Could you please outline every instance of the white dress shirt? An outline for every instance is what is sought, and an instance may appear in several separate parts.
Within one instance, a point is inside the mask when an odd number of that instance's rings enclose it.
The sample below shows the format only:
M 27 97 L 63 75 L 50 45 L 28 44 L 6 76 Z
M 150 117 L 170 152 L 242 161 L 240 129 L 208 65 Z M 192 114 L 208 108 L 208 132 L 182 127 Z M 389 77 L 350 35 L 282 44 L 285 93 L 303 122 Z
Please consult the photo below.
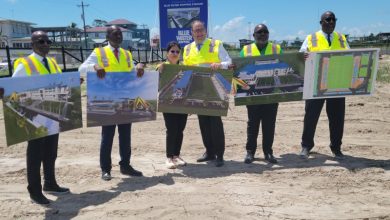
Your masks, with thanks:
M 19 64 L 14 71 L 13 75 L 11 76 L 14 77 L 24 77 L 28 76 L 25 68 L 23 64 L 24 63 L 19 63 Z M 42 60 L 45 58 L 41 56 L 34 52 L 31 54 L 36 58 L 44 65 L 44 62 Z
M 78 70 L 80 73 L 81 74 L 86 74 L 88 72 L 96 72 L 95 68 L 94 70 L 94 65 L 98 64 L 98 59 L 96 54 L 94 50 L 90 55 L 79 68 Z M 115 48 L 110 45 L 110 43 L 108 43 L 108 47 L 114 52 Z M 133 66 L 135 67 L 133 60 Z
M 309 52 L 308 49 L 308 37 L 310 36 L 307 36 L 300 49 L 299 52 Z M 327 35 L 329 34 L 327 34 L 321 30 L 320 29 L 321 34 L 326 38 L 324 39 L 327 39 Z M 333 37 L 334 37 L 333 31 L 330 35 L 330 38 L 331 42 L 333 41 Z M 346 42 L 346 48 L 349 49 L 350 49 L 348 42 Z
M 222 69 L 228 69 L 228 67 L 232 62 L 232 60 L 229 55 L 225 48 L 223 46 L 222 41 L 219 45 L 219 52 L 218 56 L 221 61 Z M 198 66 L 206 67 L 210 67 L 210 64 L 201 64 Z M 205 39 L 201 44 L 203 46 Z

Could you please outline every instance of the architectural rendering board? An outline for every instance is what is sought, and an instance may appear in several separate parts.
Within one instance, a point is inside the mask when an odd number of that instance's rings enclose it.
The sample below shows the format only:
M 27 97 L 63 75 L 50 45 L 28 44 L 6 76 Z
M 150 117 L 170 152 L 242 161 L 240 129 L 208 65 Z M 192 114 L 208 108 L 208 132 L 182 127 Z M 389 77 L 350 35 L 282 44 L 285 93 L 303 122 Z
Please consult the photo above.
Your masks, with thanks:
M 232 72 L 227 70 L 221 70 L 213 71 L 209 68 L 178 65 L 163 64 L 162 69 L 162 73 L 160 74 L 159 89 L 158 110 L 159 112 L 192 114 L 216 116 L 226 116 L 229 102 L 229 95 L 231 87 Z
M 95 73 L 87 73 L 87 127 L 121 124 L 136 122 L 155 120 L 156 118 L 156 108 L 158 88 L 158 72 L 154 71 L 146 71 L 142 77 L 137 77 L 135 72 L 124 72 L 106 73 L 105 78 L 100 80 Z
M 0 87 L 4 88 L 5 92 L 3 100 L 3 106 L 6 136 L 8 146 L 22 142 L 39 138 L 82 127 L 82 118 L 80 88 L 80 74 L 77 72 L 40 76 L 5 78 L 0 79 Z
M 233 59 L 233 62 L 236 66 L 232 83 L 233 91 L 236 106 L 241 105 L 249 105 L 273 103 L 302 100 L 304 65 L 303 53 L 288 53 L 284 54 L 238 58 Z
M 337 97 L 343 97 L 353 95 L 371 95 L 375 84 L 378 63 L 379 49 L 373 48 L 368 49 L 357 49 L 311 53 L 306 61 L 305 74 L 304 99 L 328 98 Z

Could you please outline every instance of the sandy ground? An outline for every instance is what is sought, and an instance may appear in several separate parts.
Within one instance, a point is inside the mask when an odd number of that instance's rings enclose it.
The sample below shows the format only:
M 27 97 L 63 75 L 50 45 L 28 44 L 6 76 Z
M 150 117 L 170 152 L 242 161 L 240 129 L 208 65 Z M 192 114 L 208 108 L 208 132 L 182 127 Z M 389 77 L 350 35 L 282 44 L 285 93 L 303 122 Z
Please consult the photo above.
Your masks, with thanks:
M 31 203 L 26 188 L 26 176 L 25 159 L 26 143 L 6 147 L 2 113 L 0 119 L 0 219 L 94 219 L 98 218 L 111 219 L 367 219 L 390 219 L 390 84 L 378 84 L 375 95 L 371 97 L 357 97 L 347 98 L 345 130 L 342 148 L 347 157 L 344 161 L 334 161 L 329 148 L 329 133 L 325 110 L 323 110 L 317 129 L 314 152 L 308 160 L 303 160 L 298 157 L 303 123 L 304 102 L 281 103 L 279 107 L 274 147 L 274 151 L 279 162 L 276 166 L 265 163 L 260 149 L 253 164 L 244 164 L 247 114 L 245 107 L 231 107 L 228 117 L 223 117 L 226 139 L 225 167 L 217 168 L 212 164 L 196 163 L 196 159 L 204 152 L 196 115 L 189 116 L 181 155 L 189 164 L 181 169 L 171 170 L 165 168 L 165 129 L 162 115 L 159 112 L 157 121 L 133 124 L 132 135 L 132 153 L 131 164 L 144 173 L 144 177 L 127 177 L 120 174 L 118 164 L 118 142 L 116 136 L 112 156 L 114 165 L 112 170 L 113 180 L 107 182 L 100 180 L 99 153 L 100 128 L 84 128 L 60 134 L 59 155 L 57 162 L 57 179 L 60 184 L 69 187 L 73 193 L 57 197 L 52 195 L 47 196 L 53 202 L 46 207 Z

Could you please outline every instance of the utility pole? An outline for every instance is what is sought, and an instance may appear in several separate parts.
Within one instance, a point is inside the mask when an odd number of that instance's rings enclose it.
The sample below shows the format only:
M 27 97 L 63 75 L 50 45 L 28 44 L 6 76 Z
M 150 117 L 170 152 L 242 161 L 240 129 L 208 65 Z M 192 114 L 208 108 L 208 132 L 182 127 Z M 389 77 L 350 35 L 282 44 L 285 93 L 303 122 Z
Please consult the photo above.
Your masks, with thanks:
M 83 27 L 84 31 L 85 45 L 85 49 L 88 49 L 87 36 L 86 32 L 85 17 L 84 7 L 88 7 L 89 5 L 90 4 L 85 5 L 84 3 L 83 5 L 83 1 L 81 1 L 81 5 L 77 5 L 77 6 L 82 8 L 82 13 Z

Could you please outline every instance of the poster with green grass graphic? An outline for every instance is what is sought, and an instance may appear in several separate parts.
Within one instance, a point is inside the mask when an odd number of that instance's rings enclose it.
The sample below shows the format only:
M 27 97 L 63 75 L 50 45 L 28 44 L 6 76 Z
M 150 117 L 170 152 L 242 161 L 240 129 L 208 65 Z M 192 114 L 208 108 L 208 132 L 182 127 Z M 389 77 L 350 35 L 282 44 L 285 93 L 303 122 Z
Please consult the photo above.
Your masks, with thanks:
M 310 53 L 305 63 L 305 71 L 303 99 L 329 98 L 336 97 L 342 97 L 354 95 L 371 95 L 373 92 L 377 72 L 379 55 L 379 49 L 375 48 L 371 48 L 369 49 L 356 49 L 336 51 L 327 51 L 312 53 Z

